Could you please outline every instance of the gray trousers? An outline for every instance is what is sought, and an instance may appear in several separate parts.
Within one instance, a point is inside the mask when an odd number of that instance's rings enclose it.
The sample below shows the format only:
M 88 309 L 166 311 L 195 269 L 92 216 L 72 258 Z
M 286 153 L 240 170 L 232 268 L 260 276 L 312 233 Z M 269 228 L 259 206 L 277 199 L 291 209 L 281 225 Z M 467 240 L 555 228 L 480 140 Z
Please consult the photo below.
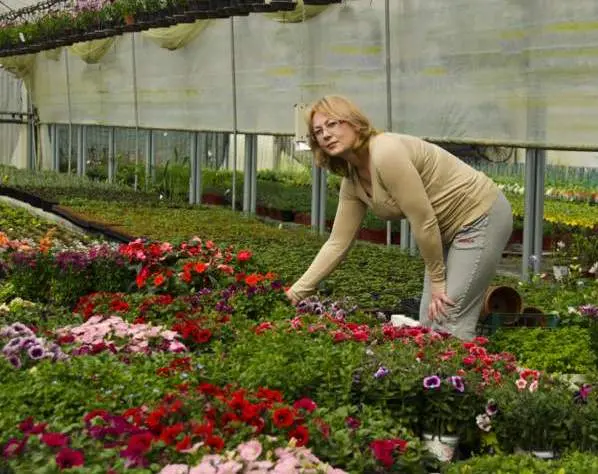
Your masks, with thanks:
M 423 325 L 447 332 L 463 340 L 470 340 L 475 337 L 477 324 L 481 311 L 486 290 L 495 275 L 497 266 L 512 232 L 513 222 L 511 205 L 501 191 L 488 212 L 459 230 L 450 244 L 445 245 L 444 252 L 446 271 L 447 295 L 455 302 L 455 306 L 446 306 L 448 317 L 442 317 L 437 321 L 428 321 L 428 307 L 430 299 L 430 280 L 427 270 L 424 279 L 424 286 L 420 309 L 420 321 Z

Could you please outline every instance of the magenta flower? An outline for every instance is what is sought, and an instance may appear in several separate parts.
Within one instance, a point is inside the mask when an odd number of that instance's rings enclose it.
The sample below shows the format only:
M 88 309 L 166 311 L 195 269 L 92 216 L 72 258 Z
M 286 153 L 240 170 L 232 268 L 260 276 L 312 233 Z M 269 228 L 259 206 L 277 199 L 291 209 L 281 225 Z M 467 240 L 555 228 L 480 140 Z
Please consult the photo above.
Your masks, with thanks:
M 434 376 L 429 376 L 424 378 L 423 383 L 424 388 L 427 389 L 434 389 L 439 388 L 441 384 L 441 380 L 439 376 L 433 375 Z
M 382 378 L 386 376 L 390 373 L 390 370 L 384 367 L 385 366 L 380 366 L 374 375 L 375 378 L 378 379 Z
M 460 376 L 451 376 L 450 378 L 449 376 L 449 381 L 456 391 L 463 393 L 465 389 L 464 379 Z

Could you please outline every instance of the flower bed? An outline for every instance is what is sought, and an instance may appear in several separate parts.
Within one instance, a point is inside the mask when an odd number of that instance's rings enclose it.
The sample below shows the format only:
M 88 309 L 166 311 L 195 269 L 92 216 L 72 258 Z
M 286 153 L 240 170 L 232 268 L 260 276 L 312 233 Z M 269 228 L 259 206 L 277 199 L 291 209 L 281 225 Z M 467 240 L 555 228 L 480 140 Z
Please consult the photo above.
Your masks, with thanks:
M 45 466 L 56 471 L 76 467 L 82 472 L 96 472 L 100 466 L 109 472 L 212 472 L 293 469 L 297 472 L 427 472 L 441 467 L 427 447 L 426 437 L 458 435 L 460 456 L 500 451 L 549 449 L 558 454 L 573 450 L 593 452 L 598 448 L 598 397 L 588 384 L 575 390 L 548 374 L 521 368 L 512 354 L 488 350 L 485 337 L 466 343 L 425 328 L 397 328 L 343 301 L 308 299 L 293 308 L 284 297 L 283 284 L 251 251 L 218 246 L 213 242 L 195 238 L 176 243 L 139 240 L 112 248 L 102 268 L 120 291 L 92 291 L 70 284 L 74 304 L 54 318 L 47 299 L 37 298 L 37 303 L 11 303 L 5 308 L 4 346 L 0 369 L 3 385 L 0 400 L 0 428 L 3 457 L 16 472 L 33 472 Z M 57 286 L 40 277 L 59 265 L 64 280 L 90 279 L 94 266 L 77 266 L 77 273 L 64 273 L 84 256 L 89 257 L 92 247 L 73 254 L 32 246 L 23 254 L 35 265 L 16 265 L 24 249 L 6 244 L 7 276 L 17 292 L 46 284 L 50 295 Z

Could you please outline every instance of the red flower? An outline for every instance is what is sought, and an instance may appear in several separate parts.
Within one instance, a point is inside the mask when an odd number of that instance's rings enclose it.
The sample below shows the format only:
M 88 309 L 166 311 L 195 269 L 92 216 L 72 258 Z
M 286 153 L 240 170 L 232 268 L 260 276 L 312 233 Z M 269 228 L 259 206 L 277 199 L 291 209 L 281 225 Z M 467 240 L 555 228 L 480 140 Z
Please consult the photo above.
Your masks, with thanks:
M 248 401 L 242 409 L 241 419 L 247 423 L 254 419 L 258 418 L 262 410 L 262 406 L 259 404 L 252 404 Z
M 186 450 L 190 448 L 192 444 L 191 437 L 187 434 L 182 440 L 177 443 L 175 449 L 179 452 Z
M 146 285 L 145 284 L 147 279 L 150 275 L 150 271 L 148 267 L 143 267 L 140 272 L 137 276 L 136 279 L 136 283 L 139 289 Z
M 334 342 L 341 342 L 347 340 L 351 338 L 352 337 L 342 331 L 334 331 L 332 334 L 334 338 Z
M 56 464 L 62 469 L 67 469 L 78 466 L 82 466 L 84 463 L 84 456 L 82 452 L 65 447 L 60 450 L 56 456 Z
M 220 451 L 224 448 L 225 444 L 223 439 L 221 437 L 217 436 L 210 436 L 205 440 L 205 445 L 212 448 L 216 451 Z
M 257 274 L 252 274 L 246 277 L 245 278 L 245 283 L 249 286 L 256 286 L 260 279 Z
M 61 345 L 67 344 L 71 343 L 75 341 L 74 335 L 70 334 L 70 333 L 59 337 L 57 341 L 58 344 Z
M 383 440 L 374 440 L 370 445 L 374 455 L 378 461 L 382 463 L 385 467 L 390 468 L 394 463 L 393 453 L 397 450 L 400 454 L 405 451 L 407 447 L 407 442 L 400 439 L 387 439 Z
M 268 389 L 269 388 L 260 387 L 257 392 L 256 395 L 258 398 L 266 400 L 270 402 L 282 402 L 283 398 L 282 393 L 279 391 Z
M 289 439 L 296 438 L 296 446 L 300 447 L 304 446 L 308 443 L 309 437 L 309 433 L 308 429 L 304 426 L 298 426 L 297 428 L 289 433 Z
M 273 422 L 276 427 L 281 428 L 285 428 L 290 427 L 293 423 L 294 419 L 294 415 L 292 411 L 288 408 L 281 408 L 274 411 L 272 415 Z
M 18 455 L 22 453 L 28 440 L 27 436 L 20 440 L 14 438 L 10 439 L 4 446 L 2 450 L 3 456 L 7 459 L 13 456 Z
M 193 270 L 197 273 L 204 273 L 208 267 L 209 266 L 202 262 L 196 262 L 193 267 Z
M 206 382 L 202 382 L 197 388 L 197 390 L 201 393 L 205 394 L 206 395 L 215 395 L 221 393 L 221 389 L 217 387 L 216 386 Z
M 196 329 L 193 333 L 193 340 L 198 343 L 205 343 L 209 342 L 212 336 L 212 332 L 208 329 Z
M 44 432 L 48 423 L 43 423 L 35 424 L 33 417 L 28 417 L 19 424 L 19 429 L 25 434 L 40 434 Z
M 164 442 L 166 445 L 170 445 L 175 442 L 178 435 L 182 432 L 184 427 L 182 423 L 178 423 L 174 425 L 169 426 L 164 429 L 160 435 L 160 440 Z
M 303 398 L 301 399 L 296 401 L 293 405 L 295 409 L 303 409 L 310 413 L 311 413 L 317 409 L 317 405 L 314 401 L 309 398 Z
M 164 284 L 165 280 L 165 279 L 164 275 L 160 273 L 154 277 L 154 282 L 153 280 L 154 285 L 158 287 Z
M 256 327 L 254 331 L 257 335 L 264 333 L 266 330 L 273 329 L 274 325 L 270 322 L 263 322 L 256 326 Z
M 128 442 L 127 448 L 127 452 L 135 456 L 140 456 L 150 450 L 153 438 L 152 434 L 148 432 L 141 433 L 132 435 Z
M 68 436 L 64 434 L 60 433 L 43 433 L 41 437 L 41 441 L 48 446 L 53 447 L 62 447 L 67 446 L 70 440 Z
M 113 302 L 112 300 L 110 307 L 112 311 L 121 312 L 125 312 L 129 310 L 129 305 L 127 302 L 120 300 L 114 300 Z
M 245 262 L 251 259 L 252 255 L 252 252 L 248 250 L 241 250 L 243 251 L 239 251 L 237 255 L 237 260 L 240 262 Z
M 214 424 L 210 421 L 200 425 L 192 425 L 192 433 L 195 435 L 202 437 L 209 437 L 211 436 L 213 432 Z

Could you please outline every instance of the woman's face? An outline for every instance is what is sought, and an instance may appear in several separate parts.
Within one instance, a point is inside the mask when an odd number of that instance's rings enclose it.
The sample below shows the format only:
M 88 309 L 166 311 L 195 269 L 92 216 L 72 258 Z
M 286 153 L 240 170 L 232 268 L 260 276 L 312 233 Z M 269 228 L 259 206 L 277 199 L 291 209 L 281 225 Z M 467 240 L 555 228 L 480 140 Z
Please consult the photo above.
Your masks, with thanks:
M 332 118 L 323 114 L 316 112 L 313 117 L 312 122 L 312 132 L 316 139 L 318 144 L 327 155 L 331 156 L 342 156 L 353 149 L 359 137 L 355 128 L 348 122 Z

